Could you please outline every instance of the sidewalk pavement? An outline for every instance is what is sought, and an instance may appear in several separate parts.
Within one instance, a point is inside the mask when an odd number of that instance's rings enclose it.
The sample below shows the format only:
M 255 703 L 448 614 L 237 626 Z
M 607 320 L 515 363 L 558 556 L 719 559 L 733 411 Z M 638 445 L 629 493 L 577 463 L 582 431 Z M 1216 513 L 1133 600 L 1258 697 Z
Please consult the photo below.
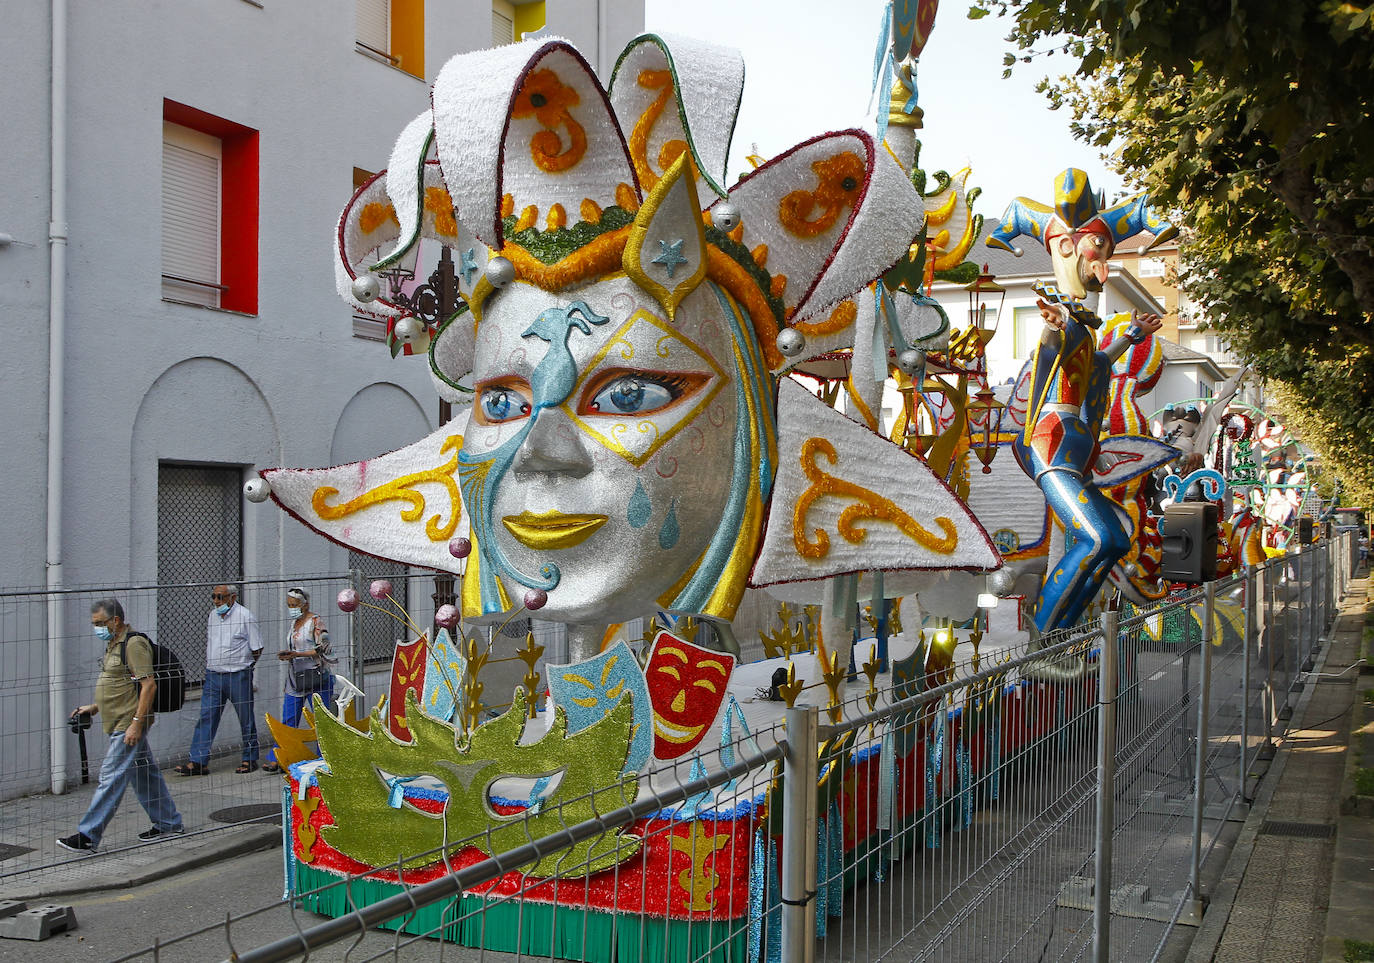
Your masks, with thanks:
M 186 833 L 143 844 L 136 837 L 151 824 L 130 787 L 96 854 L 74 854 L 56 846 L 56 837 L 74 832 L 95 790 L 96 772 L 90 783 L 60 796 L 42 794 L 11 801 L 0 807 L 0 842 L 22 849 L 23 853 L 0 862 L 0 900 L 48 900 L 65 895 L 136 886 L 235 856 L 282 844 L 280 805 L 283 777 L 259 771 L 245 776 L 232 773 L 236 758 L 212 760 L 210 775 L 183 778 L 167 773 L 168 785 L 183 817 Z M 219 823 L 211 814 L 223 817 L 224 809 L 252 807 L 264 815 L 260 821 L 232 824 Z
M 1361 805 L 1354 795 L 1353 772 L 1358 758 L 1349 752 L 1352 730 L 1368 725 L 1371 712 L 1363 701 L 1365 691 L 1374 687 L 1374 676 L 1358 667 L 1341 672 L 1369 654 L 1364 638 L 1365 614 L 1374 587 L 1367 573 L 1351 582 L 1332 630 L 1294 712 L 1291 728 L 1259 785 L 1259 791 L 1214 892 L 1187 958 L 1190 963 L 1261 961 L 1340 963 L 1344 958 L 1346 939 L 1374 941 L 1374 824 L 1367 796 Z

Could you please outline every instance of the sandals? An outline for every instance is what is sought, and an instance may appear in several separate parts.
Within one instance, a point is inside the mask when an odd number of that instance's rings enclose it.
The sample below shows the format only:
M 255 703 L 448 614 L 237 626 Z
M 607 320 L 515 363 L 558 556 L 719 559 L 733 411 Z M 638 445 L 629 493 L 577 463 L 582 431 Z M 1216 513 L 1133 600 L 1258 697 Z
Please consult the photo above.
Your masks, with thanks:
M 237 774 L 248 774 L 254 772 L 258 767 L 258 763 L 244 760 L 234 771 Z
M 268 763 L 261 766 L 263 773 L 275 774 L 279 774 L 283 771 L 281 766 L 276 763 Z
M 177 766 L 171 771 L 180 776 L 196 776 L 207 775 L 209 772 L 208 766 L 197 763 L 193 761 L 188 762 Z

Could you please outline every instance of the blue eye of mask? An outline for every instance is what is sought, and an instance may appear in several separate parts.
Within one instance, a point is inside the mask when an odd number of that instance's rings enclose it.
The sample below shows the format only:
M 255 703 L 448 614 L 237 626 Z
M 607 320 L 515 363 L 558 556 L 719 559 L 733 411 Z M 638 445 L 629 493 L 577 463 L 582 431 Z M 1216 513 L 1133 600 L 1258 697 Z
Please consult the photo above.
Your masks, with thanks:
M 529 414 L 530 407 L 521 394 L 504 387 L 494 387 L 483 390 L 480 401 L 483 415 L 491 422 L 502 422 Z
M 591 409 L 603 414 L 637 414 L 657 411 L 671 404 L 678 395 L 668 386 L 641 378 L 627 375 L 616 379 L 605 385 L 593 398 L 590 404 Z

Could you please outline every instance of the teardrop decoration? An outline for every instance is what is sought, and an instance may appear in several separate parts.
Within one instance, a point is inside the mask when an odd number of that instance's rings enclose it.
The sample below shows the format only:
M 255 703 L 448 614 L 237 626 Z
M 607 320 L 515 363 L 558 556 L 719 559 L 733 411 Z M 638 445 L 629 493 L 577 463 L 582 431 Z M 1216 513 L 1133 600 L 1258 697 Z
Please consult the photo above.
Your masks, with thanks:
M 648 496 L 641 484 L 637 479 L 635 490 L 629 500 L 627 511 L 628 522 L 632 528 L 639 529 L 648 524 L 652 513 L 652 507 Z
M 670 550 L 676 545 L 680 536 L 680 527 L 675 512 L 675 499 L 670 505 L 667 515 L 660 529 L 658 538 L 661 549 Z

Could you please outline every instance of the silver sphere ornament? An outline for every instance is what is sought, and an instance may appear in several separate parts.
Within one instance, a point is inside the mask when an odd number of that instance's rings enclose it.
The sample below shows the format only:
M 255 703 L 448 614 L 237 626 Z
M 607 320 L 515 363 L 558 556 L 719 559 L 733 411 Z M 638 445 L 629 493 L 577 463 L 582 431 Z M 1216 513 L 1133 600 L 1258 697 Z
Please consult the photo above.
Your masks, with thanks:
M 269 482 L 265 478 L 257 477 L 246 482 L 244 486 L 244 496 L 250 503 L 263 503 L 270 497 L 272 490 Z
M 987 588 L 995 595 L 999 597 L 1006 597 L 1013 591 L 1015 580 L 1015 574 L 1004 567 L 987 575 Z
M 776 337 L 776 347 L 781 354 L 788 358 L 794 358 L 802 354 L 806 347 L 806 339 L 800 331 L 793 327 L 785 327 Z
M 407 345 L 415 343 L 422 337 L 425 331 L 425 326 L 419 319 L 413 316 L 407 316 L 396 321 L 393 330 L 394 337 L 402 343 Z
M 539 589 L 532 589 L 525 593 L 523 598 L 524 606 L 528 611 L 535 611 L 544 607 L 548 600 L 548 595 L 546 591 Z
M 381 294 L 381 287 L 380 282 L 376 276 L 369 274 L 365 274 L 355 278 L 352 282 L 351 289 L 353 297 L 361 303 L 369 303 L 378 299 Z
M 504 288 L 515 280 L 515 267 L 512 261 L 504 257 L 497 256 L 490 259 L 485 266 L 484 275 L 488 282 L 496 289 Z
M 460 559 L 464 559 L 471 553 L 472 547 L 471 541 L 465 537 L 457 537 L 449 541 L 448 546 L 448 550 L 453 557 Z
M 737 207 L 728 201 L 721 201 L 712 207 L 711 211 L 712 225 L 723 232 L 729 233 L 739 226 L 742 218 Z
M 897 366 L 903 373 L 911 375 L 922 367 L 926 360 L 926 353 L 918 349 L 909 348 L 897 354 Z

